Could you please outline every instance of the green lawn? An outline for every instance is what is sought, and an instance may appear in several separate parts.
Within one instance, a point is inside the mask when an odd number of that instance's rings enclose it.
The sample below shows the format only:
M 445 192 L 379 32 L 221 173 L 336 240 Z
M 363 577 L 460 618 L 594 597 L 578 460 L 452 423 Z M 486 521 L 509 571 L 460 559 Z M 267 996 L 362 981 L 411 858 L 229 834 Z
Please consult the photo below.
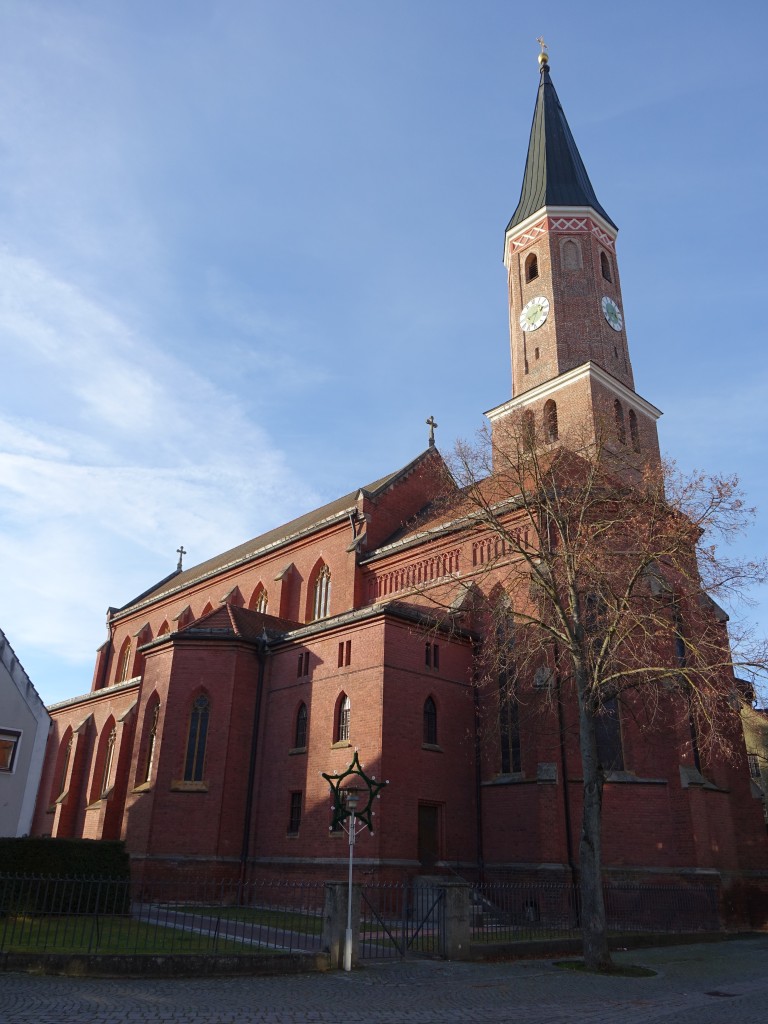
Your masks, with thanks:
M 166 904 L 162 906 L 162 911 L 198 916 L 210 919 L 235 920 L 264 926 L 277 930 L 293 931 L 298 933 L 318 935 L 322 933 L 323 922 L 320 913 L 316 916 L 308 911 L 296 911 L 237 906 L 192 906 L 181 904 Z
M 269 952 L 248 944 L 180 929 L 141 922 L 124 916 L 94 918 L 85 916 L 0 918 L 0 949 L 6 952 L 25 953 L 29 952 L 126 955 L 141 954 L 241 954 Z

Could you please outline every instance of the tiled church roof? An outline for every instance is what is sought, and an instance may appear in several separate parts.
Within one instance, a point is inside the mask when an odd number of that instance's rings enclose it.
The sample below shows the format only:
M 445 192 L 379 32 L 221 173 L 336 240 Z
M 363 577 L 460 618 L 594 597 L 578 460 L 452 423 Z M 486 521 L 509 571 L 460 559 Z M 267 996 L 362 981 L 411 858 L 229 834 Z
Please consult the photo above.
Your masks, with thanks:
M 184 627 L 179 632 L 183 634 L 208 633 L 227 633 L 248 640 L 259 640 L 266 634 L 269 639 L 299 627 L 300 623 L 230 604 L 226 604 Z
M 238 565 L 307 533 L 311 533 L 355 508 L 360 494 L 374 498 L 414 470 L 423 460 L 437 451 L 431 446 L 405 466 L 308 513 L 211 558 L 195 566 L 172 573 L 118 609 L 113 609 L 113 614 L 126 612 L 138 605 L 157 599 L 216 574 L 224 569 Z

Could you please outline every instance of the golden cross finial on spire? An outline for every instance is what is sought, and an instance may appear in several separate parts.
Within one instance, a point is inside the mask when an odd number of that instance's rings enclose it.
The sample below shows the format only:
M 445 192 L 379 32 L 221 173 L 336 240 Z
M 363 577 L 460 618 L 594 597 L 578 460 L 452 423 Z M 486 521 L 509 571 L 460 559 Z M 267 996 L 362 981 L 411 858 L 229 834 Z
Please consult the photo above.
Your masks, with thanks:
M 536 41 L 540 44 L 541 51 L 538 57 L 539 63 L 543 65 L 548 62 L 548 55 L 546 51 L 548 47 L 544 40 L 543 36 L 539 36 Z

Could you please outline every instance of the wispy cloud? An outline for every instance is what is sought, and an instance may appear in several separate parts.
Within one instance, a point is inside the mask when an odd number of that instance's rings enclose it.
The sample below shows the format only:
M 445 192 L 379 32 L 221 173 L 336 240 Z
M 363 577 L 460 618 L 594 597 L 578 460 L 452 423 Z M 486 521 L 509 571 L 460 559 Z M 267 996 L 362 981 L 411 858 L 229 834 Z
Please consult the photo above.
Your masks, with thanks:
M 302 508 L 315 497 L 294 479 L 279 448 L 233 395 L 223 392 L 165 351 L 152 339 L 140 337 L 115 314 L 36 261 L 0 251 L 0 354 L 4 367 L 5 414 L 0 415 L 0 611 L 3 627 L 30 664 L 37 649 L 83 666 L 84 680 L 89 680 L 93 649 L 103 638 L 101 615 L 108 604 L 121 604 L 173 568 L 176 546 L 182 541 L 195 562 L 296 514 L 295 495 L 301 493 Z M 64 696 L 42 680 L 34 680 L 47 700 Z

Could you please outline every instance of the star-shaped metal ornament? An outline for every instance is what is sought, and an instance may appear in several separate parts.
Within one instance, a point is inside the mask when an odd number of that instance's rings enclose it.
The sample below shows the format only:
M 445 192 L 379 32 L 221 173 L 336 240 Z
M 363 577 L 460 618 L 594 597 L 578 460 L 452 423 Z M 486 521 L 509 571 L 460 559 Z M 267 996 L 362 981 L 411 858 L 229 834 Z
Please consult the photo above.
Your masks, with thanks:
M 358 752 L 356 750 L 352 761 L 346 770 L 337 774 L 320 773 L 331 788 L 333 803 L 333 820 L 331 828 L 338 828 L 346 819 L 351 818 L 353 812 L 346 805 L 345 795 L 347 791 L 354 790 L 360 794 L 360 801 L 354 812 L 355 817 L 367 826 L 368 830 L 373 834 L 372 817 L 374 813 L 372 807 L 374 799 L 378 798 L 381 789 L 388 784 L 388 780 L 382 782 L 376 781 L 375 776 L 367 776 L 359 760 Z M 361 781 L 361 786 L 343 786 L 344 781 L 355 777 Z

